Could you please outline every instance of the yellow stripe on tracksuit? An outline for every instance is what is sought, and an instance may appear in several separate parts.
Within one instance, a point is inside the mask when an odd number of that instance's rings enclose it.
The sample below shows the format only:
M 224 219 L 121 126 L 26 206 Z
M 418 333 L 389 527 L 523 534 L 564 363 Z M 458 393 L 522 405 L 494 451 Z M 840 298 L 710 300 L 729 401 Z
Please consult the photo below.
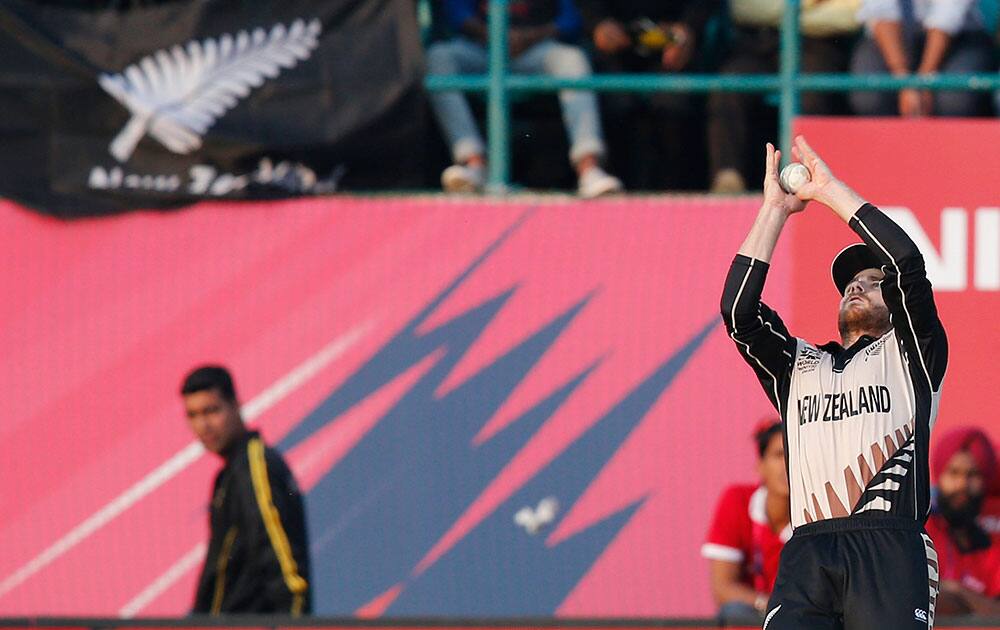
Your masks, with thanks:
M 226 573 L 228 562 L 238 531 L 237 526 L 232 526 L 227 532 L 216 560 L 216 577 L 213 601 L 209 614 L 216 615 L 220 614 L 225 591 Z
M 300 614 L 304 601 L 304 595 L 308 586 L 306 580 L 299 575 L 297 564 L 292 556 L 290 544 L 280 520 L 280 516 L 272 501 L 272 496 L 264 453 L 264 446 L 260 439 L 254 438 L 248 442 L 248 456 L 252 482 L 260 512 L 270 541 L 278 559 L 286 586 L 293 595 L 293 602 L 291 613 L 296 616 Z

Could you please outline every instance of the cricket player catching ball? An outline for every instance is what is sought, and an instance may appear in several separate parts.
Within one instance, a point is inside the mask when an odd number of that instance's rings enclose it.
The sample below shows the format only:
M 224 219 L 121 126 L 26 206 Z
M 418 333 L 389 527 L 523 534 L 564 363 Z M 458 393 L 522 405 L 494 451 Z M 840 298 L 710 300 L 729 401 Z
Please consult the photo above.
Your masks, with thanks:
M 768 143 L 762 206 L 728 273 L 720 307 L 728 332 L 782 417 L 794 534 L 783 550 L 775 588 L 767 607 L 765 630 L 907 630 L 933 627 L 938 581 L 936 553 L 923 527 L 929 510 L 928 447 L 947 361 L 947 342 L 919 249 L 899 226 L 837 178 L 801 135 L 794 140 L 793 155 L 811 174 L 791 195 L 779 183 L 780 152 Z M 809 200 L 826 205 L 864 241 L 845 248 L 832 262 L 833 283 L 840 295 L 838 321 L 841 342 L 815 345 L 790 334 L 777 314 L 760 300 L 773 249 L 788 218 L 804 210 Z

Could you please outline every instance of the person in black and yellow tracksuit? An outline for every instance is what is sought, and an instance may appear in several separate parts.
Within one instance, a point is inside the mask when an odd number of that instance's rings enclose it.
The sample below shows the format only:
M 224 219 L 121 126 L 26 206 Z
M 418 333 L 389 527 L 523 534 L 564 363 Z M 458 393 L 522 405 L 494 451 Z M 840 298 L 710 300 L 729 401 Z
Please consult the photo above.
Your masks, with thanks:
M 198 583 L 193 610 L 194 614 L 253 613 L 285 613 L 295 616 L 311 612 L 307 534 L 302 497 L 292 474 L 280 454 L 264 444 L 259 434 L 246 428 L 240 412 L 231 376 L 224 367 L 205 366 L 194 370 L 183 381 L 181 392 L 189 425 L 206 449 L 222 457 L 226 463 L 215 479 L 210 510 L 211 537 L 205 562 Z

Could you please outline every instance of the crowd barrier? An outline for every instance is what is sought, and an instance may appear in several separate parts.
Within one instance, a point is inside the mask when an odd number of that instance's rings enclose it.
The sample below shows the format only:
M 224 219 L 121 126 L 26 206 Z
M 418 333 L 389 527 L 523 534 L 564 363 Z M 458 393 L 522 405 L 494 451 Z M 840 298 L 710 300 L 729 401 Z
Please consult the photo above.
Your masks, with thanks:
M 895 77 L 887 75 L 803 74 L 800 68 L 800 0 L 786 0 L 781 26 L 781 50 L 778 74 L 731 75 L 725 76 L 710 74 L 674 76 L 670 75 L 606 74 L 574 79 L 510 74 L 508 59 L 509 0 L 489 0 L 489 68 L 486 76 L 427 76 L 426 86 L 430 91 L 459 90 L 485 93 L 487 98 L 487 139 L 489 155 L 489 181 L 493 190 L 502 191 L 510 184 L 510 95 L 528 92 L 554 92 L 561 89 L 586 89 L 602 92 L 618 91 L 635 92 L 680 91 L 702 92 L 711 91 L 762 92 L 778 96 L 779 146 L 787 150 L 791 145 L 793 123 L 799 111 L 799 98 L 803 91 L 899 90 L 906 87 L 933 90 L 957 89 L 979 91 L 1000 90 L 1000 76 L 995 73 L 979 74 L 942 74 Z

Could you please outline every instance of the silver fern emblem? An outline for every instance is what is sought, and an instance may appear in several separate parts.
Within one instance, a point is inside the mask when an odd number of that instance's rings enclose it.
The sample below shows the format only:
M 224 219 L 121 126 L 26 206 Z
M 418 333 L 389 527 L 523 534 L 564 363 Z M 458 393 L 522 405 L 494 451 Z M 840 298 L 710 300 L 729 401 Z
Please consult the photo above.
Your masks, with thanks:
M 201 136 L 224 114 L 268 78 L 276 78 L 283 68 L 288 69 L 307 59 L 318 44 L 321 27 L 319 20 L 314 19 L 308 23 L 298 19 L 287 28 L 279 22 L 267 32 L 262 28 L 238 32 L 235 37 L 225 34 L 216 39 L 195 40 L 149 55 L 117 74 L 101 74 L 99 84 L 131 112 L 132 117 L 110 144 L 110 153 L 121 162 L 127 161 L 143 136 L 147 132 L 174 153 L 184 154 L 201 147 Z

